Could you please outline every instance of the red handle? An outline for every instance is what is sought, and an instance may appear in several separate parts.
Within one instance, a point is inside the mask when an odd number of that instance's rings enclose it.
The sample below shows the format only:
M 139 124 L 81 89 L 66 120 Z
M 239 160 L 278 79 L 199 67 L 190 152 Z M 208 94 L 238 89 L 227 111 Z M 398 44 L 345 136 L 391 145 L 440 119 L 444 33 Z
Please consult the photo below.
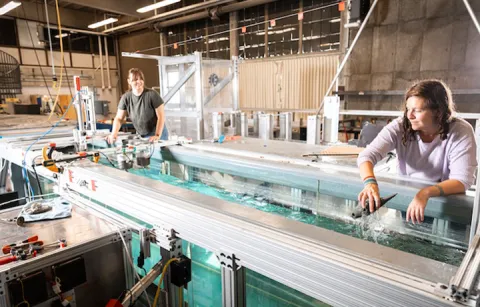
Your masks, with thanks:
M 9 256 L 11 257 L 7 257 L 0 259 L 0 265 L 8 264 L 9 263 L 17 260 L 17 257 L 15 256 Z
M 22 243 L 26 243 L 31 242 L 38 241 L 38 235 L 34 235 L 36 236 L 32 236 L 21 242 Z

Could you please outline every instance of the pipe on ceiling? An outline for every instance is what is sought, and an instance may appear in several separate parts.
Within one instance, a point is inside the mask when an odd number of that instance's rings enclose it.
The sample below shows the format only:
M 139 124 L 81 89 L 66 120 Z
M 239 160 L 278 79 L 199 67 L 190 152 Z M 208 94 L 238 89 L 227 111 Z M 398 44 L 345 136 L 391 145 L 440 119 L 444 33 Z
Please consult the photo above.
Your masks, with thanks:
M 219 15 L 236 11 L 260 5 L 268 4 L 277 0 L 246 0 L 248 1 L 239 2 L 219 7 L 216 13 Z M 196 20 L 202 19 L 210 17 L 210 15 L 208 11 L 204 12 L 200 12 L 193 14 L 165 21 L 155 23 L 155 29 L 159 29 Z
M 197 11 L 202 10 L 208 9 L 208 8 L 224 4 L 231 2 L 236 0 L 209 0 L 204 2 L 203 2 L 192 5 L 186 6 L 178 9 L 163 13 L 155 15 L 151 17 L 121 25 L 104 30 L 102 33 L 107 34 L 119 30 L 123 30 L 144 24 L 145 23 L 153 21 L 159 19 L 166 19 L 175 17 L 180 15 L 187 14 Z

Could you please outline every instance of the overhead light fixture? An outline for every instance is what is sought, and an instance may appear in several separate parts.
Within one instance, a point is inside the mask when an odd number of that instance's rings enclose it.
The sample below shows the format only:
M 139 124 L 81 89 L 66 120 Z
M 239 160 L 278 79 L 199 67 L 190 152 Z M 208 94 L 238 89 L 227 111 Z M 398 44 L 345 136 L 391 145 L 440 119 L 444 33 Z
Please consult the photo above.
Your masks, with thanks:
M 21 2 L 14 1 L 10 1 L 10 2 L 6 4 L 2 7 L 0 9 L 0 15 L 3 15 L 12 10 L 16 8 L 21 5 Z
M 62 38 L 67 36 L 70 34 L 66 33 L 62 33 L 61 38 L 62 36 Z M 55 35 L 55 38 L 60 38 L 60 35 Z
M 140 13 L 145 13 L 156 9 L 170 5 L 176 3 L 180 2 L 180 0 L 165 0 L 137 9 L 137 12 Z
M 336 19 L 332 19 L 328 22 L 333 23 L 337 23 L 341 21 L 341 19 L 339 18 L 334 18 Z
M 113 23 L 118 21 L 118 19 L 114 18 L 109 18 L 102 21 L 92 24 L 88 25 L 88 28 L 94 29 L 105 25 Z

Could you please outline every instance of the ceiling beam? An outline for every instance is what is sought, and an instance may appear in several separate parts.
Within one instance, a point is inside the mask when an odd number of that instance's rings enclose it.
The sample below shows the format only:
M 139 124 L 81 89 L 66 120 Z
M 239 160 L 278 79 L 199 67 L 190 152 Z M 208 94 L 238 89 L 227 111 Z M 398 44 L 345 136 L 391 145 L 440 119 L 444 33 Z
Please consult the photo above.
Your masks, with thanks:
M 144 6 L 149 5 L 153 3 L 153 1 L 145 0 L 127 1 L 129 0 L 104 0 L 100 1 L 96 0 L 60 0 L 64 3 L 76 4 L 81 6 L 88 7 L 102 11 L 109 12 L 116 14 L 137 17 L 146 17 L 145 14 L 141 14 L 136 12 L 137 9 Z

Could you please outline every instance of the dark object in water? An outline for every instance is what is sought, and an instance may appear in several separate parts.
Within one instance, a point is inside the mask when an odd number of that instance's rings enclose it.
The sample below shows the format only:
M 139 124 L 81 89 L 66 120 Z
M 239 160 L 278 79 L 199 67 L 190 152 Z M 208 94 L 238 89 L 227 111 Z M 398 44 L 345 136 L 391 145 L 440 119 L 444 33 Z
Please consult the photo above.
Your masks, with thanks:
M 369 212 L 369 200 L 368 198 L 365 202 L 365 208 L 362 208 L 361 203 L 360 205 L 360 201 L 357 206 L 354 210 L 351 215 L 354 219 L 361 217 L 364 215 L 367 216 L 376 211 L 397 195 L 399 193 L 396 193 L 384 198 L 380 198 L 380 205 L 375 208 L 373 212 Z

